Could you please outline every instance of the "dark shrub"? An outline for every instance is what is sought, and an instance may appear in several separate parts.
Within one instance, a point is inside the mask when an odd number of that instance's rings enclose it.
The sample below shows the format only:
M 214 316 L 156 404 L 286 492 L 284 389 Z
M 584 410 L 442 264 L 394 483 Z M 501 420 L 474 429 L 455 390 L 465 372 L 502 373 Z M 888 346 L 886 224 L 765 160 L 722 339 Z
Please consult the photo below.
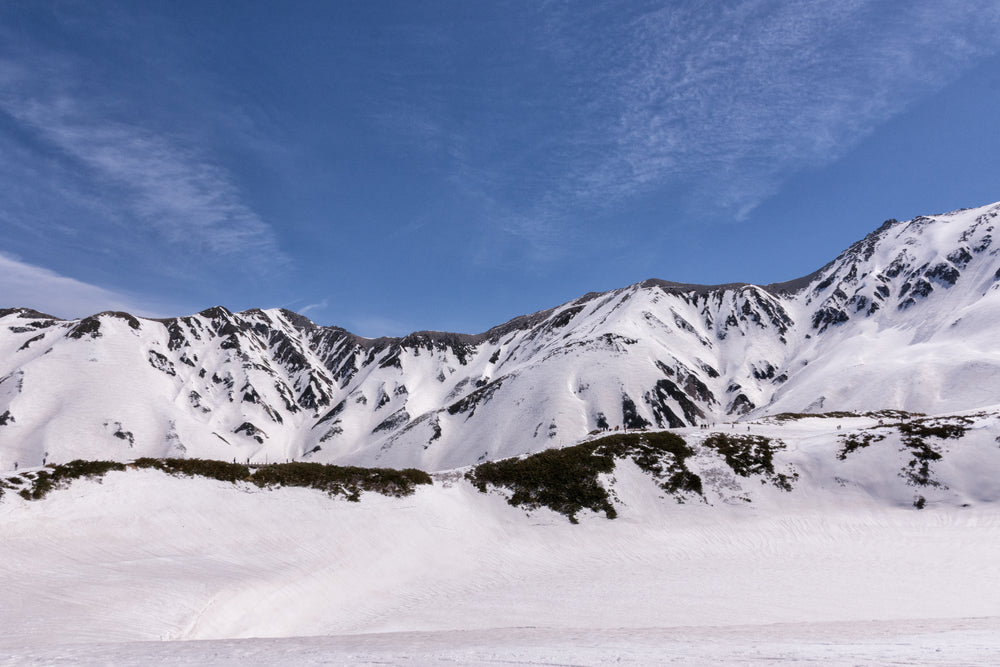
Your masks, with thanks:
M 792 491 L 791 482 L 798 478 L 796 473 L 788 474 L 775 472 L 773 459 L 774 453 L 785 448 L 784 443 L 779 440 L 757 435 L 728 435 L 720 433 L 714 433 L 703 442 L 706 447 L 714 449 L 723 455 L 726 462 L 736 474 L 745 477 L 756 475 L 761 476 L 778 488 L 787 491 Z
M 249 480 L 250 476 L 250 469 L 245 465 L 214 460 L 169 458 L 163 459 L 141 458 L 134 462 L 135 466 L 141 468 L 154 468 L 172 474 L 182 474 L 190 476 L 199 476 L 232 483 Z
M 843 446 L 838 455 L 839 460 L 846 460 L 847 456 L 859 449 L 870 446 L 872 443 L 884 440 L 885 436 L 880 434 L 869 431 L 842 435 L 841 439 Z
M 37 500 L 43 498 L 52 490 L 78 478 L 85 477 L 91 478 L 100 477 L 112 470 L 125 470 L 125 465 L 120 463 L 108 461 L 93 461 L 75 460 L 64 464 L 50 465 L 45 469 L 32 474 L 26 473 L 23 477 L 31 482 L 30 486 L 20 490 L 19 495 L 28 500 Z
M 427 472 L 415 469 L 398 470 L 361 468 L 297 462 L 262 466 L 253 472 L 245 465 L 214 460 L 169 458 L 165 459 L 139 458 L 131 465 L 137 468 L 154 469 L 170 474 L 204 477 L 230 483 L 243 481 L 252 482 L 260 487 L 283 486 L 298 486 L 322 490 L 332 495 L 343 495 L 351 500 L 358 500 L 362 491 L 371 491 L 397 497 L 413 494 L 416 485 L 433 483 Z M 27 500 L 37 500 L 64 482 L 81 477 L 99 477 L 111 470 L 126 470 L 125 463 L 77 460 L 32 473 L 25 473 L 14 481 L 26 481 L 29 485 L 18 492 Z M 16 488 L 11 484 L 4 484 L 9 488 Z
M 912 456 L 899 474 L 912 486 L 940 486 L 940 482 L 932 478 L 930 464 L 941 459 L 942 455 L 929 439 L 941 440 L 962 438 L 973 422 L 970 418 L 962 416 L 939 418 L 921 418 L 904 421 L 903 418 L 916 415 L 891 411 L 882 411 L 889 416 L 902 418 L 898 423 L 874 427 L 855 434 L 840 436 L 844 445 L 838 455 L 839 460 L 845 460 L 847 456 L 856 450 L 882 440 L 886 437 L 873 431 L 896 429 L 899 433 L 904 452 L 908 452 Z
M 343 495 L 350 500 L 358 500 L 361 491 L 373 491 L 386 495 L 398 497 L 412 494 L 417 484 L 431 484 L 432 480 L 426 472 L 414 469 L 399 470 L 374 468 L 346 467 L 308 462 L 281 463 L 261 466 L 253 473 L 251 481 L 258 486 L 291 486 L 312 488 L 324 491 L 332 495 Z
M 682 502 L 684 493 L 702 494 L 701 479 L 686 468 L 685 459 L 694 453 L 680 437 L 671 433 L 652 433 L 648 434 L 618 434 L 566 448 L 549 450 L 522 458 L 483 463 L 469 471 L 466 476 L 480 492 L 487 492 L 489 486 L 505 488 L 513 492 L 508 501 L 511 505 L 535 509 L 545 506 L 568 517 L 571 522 L 577 523 L 576 514 L 583 509 L 604 513 L 608 519 L 618 516 L 607 491 L 599 482 L 598 475 L 614 472 L 616 460 L 631 458 L 640 468 L 654 477 L 663 489 Z

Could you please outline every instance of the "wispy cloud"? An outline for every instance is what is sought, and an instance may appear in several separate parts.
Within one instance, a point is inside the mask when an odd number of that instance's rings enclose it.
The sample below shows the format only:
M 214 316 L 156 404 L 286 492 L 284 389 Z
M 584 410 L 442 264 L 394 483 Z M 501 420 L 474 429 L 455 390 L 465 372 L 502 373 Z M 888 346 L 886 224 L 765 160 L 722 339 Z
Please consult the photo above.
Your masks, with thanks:
M 160 256 L 184 264 L 192 259 L 221 261 L 268 274 L 284 262 L 272 228 L 246 203 L 231 173 L 208 158 L 185 138 L 157 131 L 121 111 L 113 100 L 90 93 L 78 85 L 82 64 L 60 56 L 38 56 L 28 64 L 0 60 L 0 110 L 48 154 L 48 168 L 72 173 L 74 178 L 61 180 L 65 201 L 91 200 L 104 218 L 90 230 L 93 245 L 100 245 L 102 234 L 116 234 L 115 244 L 132 237 L 136 253 L 158 247 Z M 113 231 L 107 224 L 116 221 Z
M 3 302 L 0 307 L 26 307 L 63 318 L 77 318 L 109 310 L 123 310 L 139 316 L 154 317 L 173 316 L 177 313 L 160 312 L 150 308 L 149 299 L 132 296 L 83 282 L 44 268 L 23 262 L 16 258 L 0 253 L 0 283 L 3 287 Z
M 312 311 L 320 311 L 325 310 L 328 306 L 328 302 L 324 299 L 317 303 L 311 303 L 307 305 L 298 308 L 298 313 L 302 315 L 306 315 Z
M 506 47 L 519 49 L 518 58 L 504 52 L 475 64 L 492 74 L 462 93 L 478 102 L 449 112 L 435 94 L 425 100 L 439 126 L 429 130 L 421 122 L 420 137 L 433 136 L 452 161 L 455 182 L 478 202 L 489 234 L 518 240 L 524 257 L 539 259 L 564 255 L 577 225 L 622 208 L 641 197 L 671 193 L 678 207 L 709 209 L 713 215 L 742 219 L 773 194 L 795 173 L 831 163 L 869 136 L 879 125 L 946 85 L 970 65 L 1000 50 L 1000 6 L 994 0 L 883 2 L 872 0 L 748 0 L 729 2 L 618 4 L 556 1 L 546 2 L 525 18 L 518 41 Z M 591 229 L 581 237 L 594 239 Z
M 600 165 L 583 165 L 571 175 L 586 195 L 616 201 L 668 183 L 692 184 L 696 198 L 742 217 L 779 188 L 785 177 L 798 170 L 830 163 L 859 142 L 879 124 L 941 86 L 976 59 L 1000 50 L 1000 7 L 994 2 L 943 3 L 936 0 L 919 0 L 890 8 L 874 1 L 825 2 L 750 0 L 733 4 L 702 3 L 697 8 L 665 8 L 635 17 L 619 34 L 620 45 L 602 74 L 606 87 L 597 98 L 617 101 L 607 114 L 615 119 L 608 129 L 607 155 Z

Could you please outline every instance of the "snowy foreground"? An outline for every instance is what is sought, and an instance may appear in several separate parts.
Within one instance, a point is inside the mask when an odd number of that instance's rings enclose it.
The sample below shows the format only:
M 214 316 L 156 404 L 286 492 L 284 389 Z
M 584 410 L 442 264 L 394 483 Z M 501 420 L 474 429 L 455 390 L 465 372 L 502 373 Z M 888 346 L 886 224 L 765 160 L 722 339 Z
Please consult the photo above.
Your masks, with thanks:
M 938 472 L 954 495 L 929 495 L 926 509 L 918 510 L 897 490 L 887 491 L 861 474 L 882 456 L 897 456 L 895 445 L 881 454 L 873 448 L 847 470 L 856 482 L 824 483 L 835 425 L 829 420 L 811 419 L 789 425 L 754 424 L 755 431 L 783 436 L 789 444 L 778 464 L 794 463 L 801 477 L 793 493 L 760 484 L 749 503 L 706 493 L 711 502 L 676 503 L 659 497 L 657 487 L 631 463 L 618 466 L 612 484 L 620 517 L 612 521 L 584 511 L 577 526 L 549 510 L 526 511 L 508 505 L 499 493 L 481 494 L 455 472 L 401 500 L 368 493 L 356 504 L 305 489 L 266 490 L 145 470 L 109 473 L 102 481 L 81 480 L 34 503 L 7 492 L 0 503 L 0 664 L 546 664 L 795 663 L 994 664 L 1000 652 L 1000 525 L 995 455 L 946 456 Z M 968 450 L 997 449 L 991 425 Z M 681 433 L 693 444 L 705 432 L 689 428 Z

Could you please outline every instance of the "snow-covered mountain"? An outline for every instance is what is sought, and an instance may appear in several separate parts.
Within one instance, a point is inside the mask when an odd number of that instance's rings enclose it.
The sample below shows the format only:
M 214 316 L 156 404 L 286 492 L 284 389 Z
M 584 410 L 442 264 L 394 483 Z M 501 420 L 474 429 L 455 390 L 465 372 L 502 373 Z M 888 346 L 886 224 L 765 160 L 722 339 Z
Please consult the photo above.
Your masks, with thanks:
M 651 280 L 607 293 L 592 293 L 552 309 L 521 317 L 477 335 L 418 331 L 403 338 L 366 339 L 282 309 L 234 312 L 218 307 L 177 319 L 153 320 L 109 312 L 70 322 L 22 308 L 0 311 L 0 465 L 80 458 L 130 459 L 139 456 L 180 456 L 264 461 L 290 459 L 441 470 L 574 443 L 594 430 L 608 428 L 673 427 L 734 420 L 784 412 L 893 409 L 934 413 L 975 409 L 1000 403 L 1000 351 L 995 332 L 1000 321 L 1000 244 L 993 244 L 1000 203 L 976 209 L 886 223 L 813 274 L 792 282 L 760 286 L 741 284 L 702 286 Z

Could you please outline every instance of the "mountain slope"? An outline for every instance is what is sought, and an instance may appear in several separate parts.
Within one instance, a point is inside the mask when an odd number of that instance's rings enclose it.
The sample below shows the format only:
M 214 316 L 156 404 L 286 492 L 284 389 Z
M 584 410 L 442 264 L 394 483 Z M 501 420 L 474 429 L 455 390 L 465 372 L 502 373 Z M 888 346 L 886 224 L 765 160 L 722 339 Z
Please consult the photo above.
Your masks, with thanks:
M 593 430 L 608 428 L 678 427 L 786 412 L 895 409 L 934 413 L 978 408 L 1000 403 L 1000 352 L 993 336 L 1000 319 L 1000 246 L 992 243 L 1000 204 L 902 222 L 888 221 L 813 275 L 783 284 L 699 286 L 651 280 L 607 293 L 592 293 L 558 307 L 516 319 L 478 335 L 418 332 L 402 338 L 363 339 L 337 327 L 321 327 L 288 310 L 231 312 L 219 306 L 187 317 L 155 321 L 112 312 L 69 322 L 26 309 L 0 310 L 0 466 L 77 458 L 132 458 L 143 455 L 266 460 L 296 459 L 440 470 L 571 444 Z

